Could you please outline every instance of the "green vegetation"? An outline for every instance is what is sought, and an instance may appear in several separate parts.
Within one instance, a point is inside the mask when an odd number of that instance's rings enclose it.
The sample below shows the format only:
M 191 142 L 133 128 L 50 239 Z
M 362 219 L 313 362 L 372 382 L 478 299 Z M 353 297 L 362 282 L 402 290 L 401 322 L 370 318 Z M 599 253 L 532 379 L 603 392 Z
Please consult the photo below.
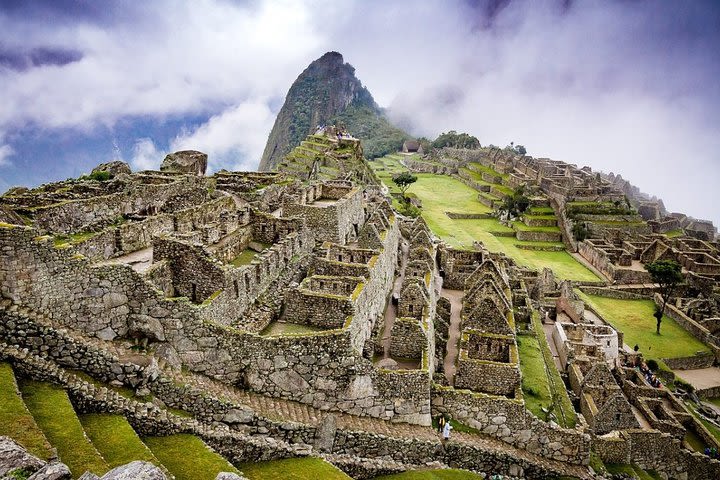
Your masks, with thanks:
M 262 330 L 260 334 L 264 336 L 270 336 L 314 333 L 326 330 L 322 328 L 292 323 L 275 321 L 270 323 L 266 328 Z
M 52 450 L 43 433 L 26 407 L 19 393 L 12 368 L 9 364 L 2 362 L 0 366 L 0 434 L 12 438 L 27 449 L 30 453 L 46 461 L 52 454 Z
M 502 209 L 513 216 L 517 216 L 523 214 L 529 206 L 530 200 L 524 193 L 524 187 L 522 186 L 514 190 L 510 190 L 510 192 L 504 201 Z
M 229 472 L 238 473 L 237 469 L 221 456 L 213 451 L 198 437 L 187 434 L 178 434 L 164 437 L 143 437 L 143 441 L 157 458 L 177 480 L 214 480 L 219 472 Z
M 74 477 L 78 477 L 86 471 L 90 471 L 98 475 L 102 475 L 109 470 L 108 465 L 85 435 L 81 424 L 65 391 L 53 385 L 23 379 L 20 383 L 20 389 L 26 404 L 38 424 L 51 444 L 57 449 L 60 460 L 69 467 Z
M 352 135 L 360 139 L 363 149 L 363 153 L 366 158 L 377 158 L 400 150 L 405 140 L 411 137 L 404 131 L 394 126 L 380 113 L 374 108 L 358 102 L 351 105 L 332 121 L 337 124 L 343 124 Z
M 709 422 L 700 416 L 697 411 L 697 408 L 694 403 L 688 402 L 686 400 L 685 405 L 688 409 L 696 418 L 710 433 L 716 440 L 720 442 L 720 428 Z
M 645 265 L 645 269 L 649 272 L 652 282 L 660 285 L 660 294 L 662 298 L 662 304 L 658 309 L 657 306 L 653 315 L 656 319 L 656 334 L 660 334 L 661 321 L 668 301 L 676 285 L 683 281 L 683 277 L 680 264 L 673 260 L 659 260 Z
M 460 248 L 472 246 L 475 241 L 480 241 L 491 251 L 505 253 L 520 264 L 540 270 L 544 267 L 551 267 L 558 278 L 582 281 L 600 281 L 597 276 L 565 251 L 547 251 L 519 249 L 516 245 L 520 243 L 515 237 L 494 236 L 493 232 L 513 233 L 512 229 L 502 224 L 495 218 L 483 219 L 450 219 L 445 212 L 482 213 L 489 213 L 493 210 L 477 201 L 478 192 L 451 176 L 419 173 L 417 182 L 409 187 L 408 194 L 415 194 L 423 202 L 422 215 L 433 232 L 451 246 Z M 399 193 L 399 189 L 391 182 L 392 175 L 404 171 L 404 168 L 393 155 L 369 162 L 380 180 L 393 192 Z M 399 202 L 394 202 L 395 209 L 399 207 Z
M 273 480 L 277 479 L 290 480 L 350 480 L 349 476 L 329 463 L 319 458 L 313 457 L 306 457 L 304 458 L 293 458 L 264 462 L 256 462 L 240 465 L 243 474 L 251 480 Z
M 417 176 L 407 171 L 402 172 L 392 176 L 392 180 L 394 184 L 398 187 L 404 198 L 408 188 L 417 181 Z
M 624 342 L 631 346 L 638 345 L 643 353 L 646 359 L 674 358 L 691 356 L 700 351 L 705 352 L 709 351 L 708 347 L 688 333 L 674 320 L 666 316 L 663 317 L 664 327 L 661 335 L 649 330 L 647 327 L 655 309 L 655 303 L 650 300 L 624 300 L 585 294 L 577 291 L 581 298 L 590 305 L 608 322 L 615 328 L 624 332 Z
M 534 311 L 531 318 L 531 325 L 534 332 L 544 360 L 546 373 L 553 403 L 553 411 L 559 424 L 567 428 L 574 428 L 577 422 L 577 417 L 571 401 L 564 383 L 557 368 L 544 331 L 539 314 Z
M 432 148 L 441 148 L 445 147 L 460 148 L 475 149 L 480 148 L 480 141 L 475 137 L 466 133 L 458 133 L 454 130 L 451 131 L 440 134 L 432 143 Z
M 397 474 L 377 477 L 375 480 L 469 480 L 482 479 L 483 477 L 477 474 L 468 471 L 456 469 L 446 469 L 444 470 L 412 470 Z
M 622 464 L 605 464 L 607 472 L 614 475 L 617 474 L 625 474 L 630 476 L 633 478 L 641 480 L 658 480 L 663 478 L 653 472 L 647 472 L 636 465 Z
M 113 178 L 113 176 L 110 172 L 104 171 L 96 171 L 98 172 L 93 172 L 87 175 L 84 175 L 79 178 L 81 180 L 91 180 L 103 182 L 101 181 L 107 181 Z
M 679 229 L 670 230 L 664 234 L 669 238 L 674 238 L 683 236 L 685 234 L 683 229 Z
M 99 234 L 99 232 L 80 232 L 67 235 L 58 235 L 53 238 L 54 245 L 57 247 L 67 243 L 72 244 L 77 244 L 89 239 Z
M 534 335 L 517 335 L 518 350 L 520 359 L 520 368 L 522 375 L 522 388 L 526 408 L 539 418 L 547 421 L 546 414 L 542 409 L 549 410 L 553 402 L 548 381 L 544 359 L 537 339 Z
M 238 267 L 251 263 L 256 256 L 258 252 L 248 248 L 247 248 L 230 262 L 233 266 Z
M 596 215 L 631 215 L 636 212 L 630 208 L 625 204 L 618 202 L 584 202 L 578 201 L 576 202 L 568 202 L 566 205 L 567 214 L 572 218 L 577 214 Z
M 86 434 L 111 468 L 119 466 L 137 460 L 148 461 L 160 467 L 160 463 L 138 436 L 126 419 L 122 415 L 100 414 L 87 414 L 78 416 Z

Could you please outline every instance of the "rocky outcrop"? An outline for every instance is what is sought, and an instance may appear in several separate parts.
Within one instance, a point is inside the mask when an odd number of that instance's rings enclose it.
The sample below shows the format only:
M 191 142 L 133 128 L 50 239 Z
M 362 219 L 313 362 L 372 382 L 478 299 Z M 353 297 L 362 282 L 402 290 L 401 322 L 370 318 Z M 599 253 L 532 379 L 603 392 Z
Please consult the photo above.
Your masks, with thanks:
M 165 157 L 159 170 L 166 172 L 191 174 L 200 175 L 205 175 L 207 167 L 208 155 L 198 151 L 190 150 L 186 150 L 169 154 Z
M 134 480 L 138 479 L 149 480 L 167 480 L 166 476 L 161 469 L 151 463 L 143 461 L 133 461 L 131 463 L 114 468 L 103 476 L 102 476 L 100 480 Z
M 24 470 L 23 471 L 31 473 L 36 471 L 43 467 L 45 463 L 36 457 L 27 452 L 23 447 L 8 437 L 2 436 L 0 439 L 0 478 L 13 478 L 13 472 Z
M 132 174 L 131 169 L 128 164 L 122 161 L 117 160 L 112 162 L 103 163 L 97 166 L 92 170 L 91 174 L 96 174 L 102 172 L 106 172 L 114 176 L 121 174 Z

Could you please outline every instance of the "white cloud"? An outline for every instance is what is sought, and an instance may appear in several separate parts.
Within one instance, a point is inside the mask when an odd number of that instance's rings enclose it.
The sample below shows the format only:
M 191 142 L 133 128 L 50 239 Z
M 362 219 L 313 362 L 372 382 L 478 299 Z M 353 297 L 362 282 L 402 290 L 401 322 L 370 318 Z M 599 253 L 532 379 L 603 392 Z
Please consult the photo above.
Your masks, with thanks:
M 133 148 L 133 156 L 130 163 L 134 171 L 141 170 L 159 170 L 161 164 L 163 159 L 166 154 L 163 152 L 158 150 L 152 139 L 148 138 L 142 138 L 137 140 Z
M 9 157 L 10 157 L 14 154 L 14 150 L 9 144 L 0 145 L 0 166 L 10 165 Z
M 171 143 L 171 151 L 190 149 L 198 150 L 208 154 L 209 167 L 212 171 L 221 168 L 233 170 L 256 170 L 269 132 L 274 120 L 274 115 L 262 99 L 255 99 L 227 109 L 221 113 L 212 117 L 205 123 L 193 131 L 184 133 L 175 138 Z

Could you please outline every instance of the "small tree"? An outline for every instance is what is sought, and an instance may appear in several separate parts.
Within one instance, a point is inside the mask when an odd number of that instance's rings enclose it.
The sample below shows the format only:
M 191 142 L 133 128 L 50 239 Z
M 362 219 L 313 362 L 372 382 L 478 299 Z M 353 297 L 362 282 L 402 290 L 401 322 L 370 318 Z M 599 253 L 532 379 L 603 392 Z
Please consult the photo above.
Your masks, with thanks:
M 525 212 L 530 203 L 530 199 L 524 194 L 524 186 L 520 185 L 510 196 L 506 197 L 502 209 L 508 212 L 512 216 L 517 216 Z
M 660 328 L 663 315 L 668 301 L 676 285 L 683 281 L 683 276 L 681 270 L 681 266 L 673 260 L 660 260 L 650 263 L 645 266 L 646 270 L 648 271 L 653 282 L 659 284 L 662 301 L 661 307 L 657 307 L 654 314 L 657 322 L 656 327 L 656 333 L 660 335 Z
M 404 199 L 405 197 L 405 193 L 409 186 L 417 181 L 417 177 L 411 173 L 406 171 L 395 175 L 392 177 L 392 181 L 396 184 L 401 191 Z
M 526 148 L 522 145 L 516 145 L 514 148 L 515 152 L 520 155 L 525 155 L 527 152 Z

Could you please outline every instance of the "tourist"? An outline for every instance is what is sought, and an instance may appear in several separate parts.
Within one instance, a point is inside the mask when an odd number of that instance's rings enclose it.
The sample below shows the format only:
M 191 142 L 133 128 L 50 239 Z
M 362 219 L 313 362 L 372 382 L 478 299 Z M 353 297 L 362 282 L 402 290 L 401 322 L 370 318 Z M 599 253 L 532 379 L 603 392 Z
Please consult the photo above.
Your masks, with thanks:
M 446 422 L 444 415 L 440 414 L 438 418 L 438 433 L 441 434 L 442 434 L 444 426 L 445 426 Z
M 448 441 L 450 437 L 450 433 L 453 428 L 450 424 L 450 423 L 451 422 L 447 421 L 444 426 L 443 429 L 443 439 L 446 443 Z

